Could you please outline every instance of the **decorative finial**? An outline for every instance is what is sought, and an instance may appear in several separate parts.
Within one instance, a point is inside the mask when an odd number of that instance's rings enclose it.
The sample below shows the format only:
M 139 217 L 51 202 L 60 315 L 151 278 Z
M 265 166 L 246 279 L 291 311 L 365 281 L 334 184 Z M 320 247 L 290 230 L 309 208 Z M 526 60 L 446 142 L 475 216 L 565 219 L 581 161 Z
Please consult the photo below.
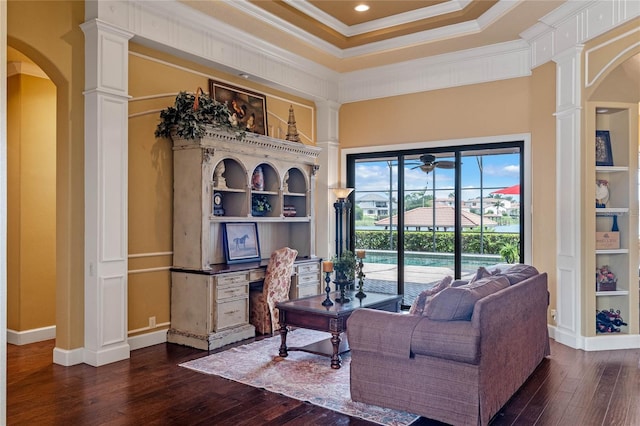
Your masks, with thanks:
M 288 123 L 288 130 L 286 136 L 286 140 L 294 142 L 301 142 L 297 130 L 296 123 L 294 115 L 294 111 L 292 105 L 290 105 Z

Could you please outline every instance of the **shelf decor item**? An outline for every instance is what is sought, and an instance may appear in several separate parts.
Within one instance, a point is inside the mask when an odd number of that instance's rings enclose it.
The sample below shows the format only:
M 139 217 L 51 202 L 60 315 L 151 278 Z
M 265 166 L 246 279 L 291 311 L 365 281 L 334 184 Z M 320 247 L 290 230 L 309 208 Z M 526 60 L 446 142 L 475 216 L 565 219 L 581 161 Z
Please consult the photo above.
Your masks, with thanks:
M 596 250 L 614 250 L 620 248 L 620 239 L 619 232 L 612 232 L 596 232 Z
M 257 223 L 252 222 L 246 223 L 223 223 L 223 241 L 225 257 L 228 264 L 257 261 L 261 261 Z
M 230 111 L 230 121 L 238 126 L 242 130 L 263 135 L 266 135 L 267 123 L 266 96 L 249 90 L 213 80 L 209 80 L 209 92 L 214 100 L 227 106 Z
M 223 207 L 222 204 L 223 195 L 219 192 L 215 192 L 213 196 L 213 214 L 216 216 L 224 216 L 225 212 Z
M 596 269 L 596 291 L 616 291 L 617 278 L 614 273 L 610 270 L 608 265 L 604 265 Z
M 256 167 L 252 175 L 252 190 L 257 191 L 264 191 L 264 174 L 262 166 L 257 166 L 259 167 Z
M 613 166 L 613 160 L 611 144 L 610 135 L 610 131 L 600 130 L 596 130 L 595 150 L 596 166 Z
M 606 205 L 609 199 L 609 190 L 608 181 L 603 179 L 597 179 L 596 182 L 596 189 L 595 193 L 596 203 L 595 208 L 606 208 Z
M 267 196 L 263 195 L 252 195 L 252 216 L 263 216 L 267 213 L 272 211 L 272 207 L 268 200 Z
M 619 327 L 628 325 L 622 318 L 620 310 L 614 310 L 612 307 L 609 311 L 606 310 L 598 311 L 596 315 L 596 333 L 617 333 L 621 331 Z

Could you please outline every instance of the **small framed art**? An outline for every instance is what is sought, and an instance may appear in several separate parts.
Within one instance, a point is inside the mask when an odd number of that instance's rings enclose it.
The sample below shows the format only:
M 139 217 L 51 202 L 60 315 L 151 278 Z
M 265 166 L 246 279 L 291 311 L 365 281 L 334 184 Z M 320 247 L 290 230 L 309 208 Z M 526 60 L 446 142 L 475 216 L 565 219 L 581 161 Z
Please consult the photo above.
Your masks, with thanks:
M 613 160 L 611 144 L 610 135 L 609 131 L 599 130 L 596 131 L 595 148 L 596 166 L 613 166 Z
M 223 223 L 223 238 L 225 258 L 228 264 L 257 261 L 261 261 L 257 223 L 253 222 L 247 222 L 245 223 Z
M 225 103 L 232 114 L 231 119 L 232 124 L 237 124 L 241 129 L 266 136 L 267 122 L 266 96 L 249 90 L 213 80 L 209 80 L 209 85 L 210 97 L 221 103 Z

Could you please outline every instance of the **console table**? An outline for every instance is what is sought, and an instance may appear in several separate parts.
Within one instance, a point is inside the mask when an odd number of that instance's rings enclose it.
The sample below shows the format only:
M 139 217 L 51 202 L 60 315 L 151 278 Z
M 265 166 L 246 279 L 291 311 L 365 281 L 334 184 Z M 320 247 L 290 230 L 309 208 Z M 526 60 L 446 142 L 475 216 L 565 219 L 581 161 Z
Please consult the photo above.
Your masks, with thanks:
M 402 295 L 367 293 L 366 297 L 358 298 L 351 294 L 351 302 L 341 304 L 336 302 L 331 306 L 323 306 L 326 295 L 316 296 L 276 303 L 279 313 L 281 344 L 278 354 L 282 357 L 287 357 L 289 351 L 298 350 L 323 355 L 331 356 L 331 368 L 336 369 L 341 368 L 341 359 L 340 354 L 349 351 L 346 339 L 341 339 L 340 335 L 347 330 L 347 320 L 356 309 L 367 308 L 395 312 L 399 312 Z M 286 344 L 287 332 L 287 326 L 297 327 L 317 330 L 331 333 L 329 353 L 325 350 L 327 341 L 317 343 L 303 347 L 288 348 Z M 330 293 L 330 297 L 333 301 L 340 296 L 339 292 Z

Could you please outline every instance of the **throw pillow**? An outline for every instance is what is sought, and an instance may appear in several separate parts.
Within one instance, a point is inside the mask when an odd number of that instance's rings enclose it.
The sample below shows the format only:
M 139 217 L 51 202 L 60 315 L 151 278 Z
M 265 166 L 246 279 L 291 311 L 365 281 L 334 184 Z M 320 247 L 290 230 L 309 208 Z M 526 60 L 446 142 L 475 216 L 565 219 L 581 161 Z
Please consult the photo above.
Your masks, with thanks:
M 533 266 L 524 264 L 515 264 L 499 274 L 506 277 L 509 281 L 511 285 L 515 284 L 533 276 L 538 275 L 539 271 Z
M 460 287 L 450 287 L 445 289 L 436 295 L 425 307 L 424 315 L 433 320 L 445 321 L 456 320 L 470 320 L 472 315 L 475 304 L 478 300 L 505 288 L 509 286 L 509 280 L 503 276 L 489 276 Z
M 461 280 L 456 280 L 451 283 L 450 287 L 458 287 L 469 284 L 469 280 L 465 280 L 459 279 Z
M 432 288 L 422 291 L 414 301 L 409 311 L 410 314 L 417 315 L 422 315 L 426 306 L 433 296 L 437 294 L 441 291 L 449 287 L 452 281 L 452 276 L 446 276 Z
M 471 279 L 468 283 L 472 283 L 483 278 L 498 274 L 500 273 L 500 269 L 494 269 L 493 271 L 489 271 L 486 267 L 482 266 L 480 267 L 479 267 L 475 275 Z

